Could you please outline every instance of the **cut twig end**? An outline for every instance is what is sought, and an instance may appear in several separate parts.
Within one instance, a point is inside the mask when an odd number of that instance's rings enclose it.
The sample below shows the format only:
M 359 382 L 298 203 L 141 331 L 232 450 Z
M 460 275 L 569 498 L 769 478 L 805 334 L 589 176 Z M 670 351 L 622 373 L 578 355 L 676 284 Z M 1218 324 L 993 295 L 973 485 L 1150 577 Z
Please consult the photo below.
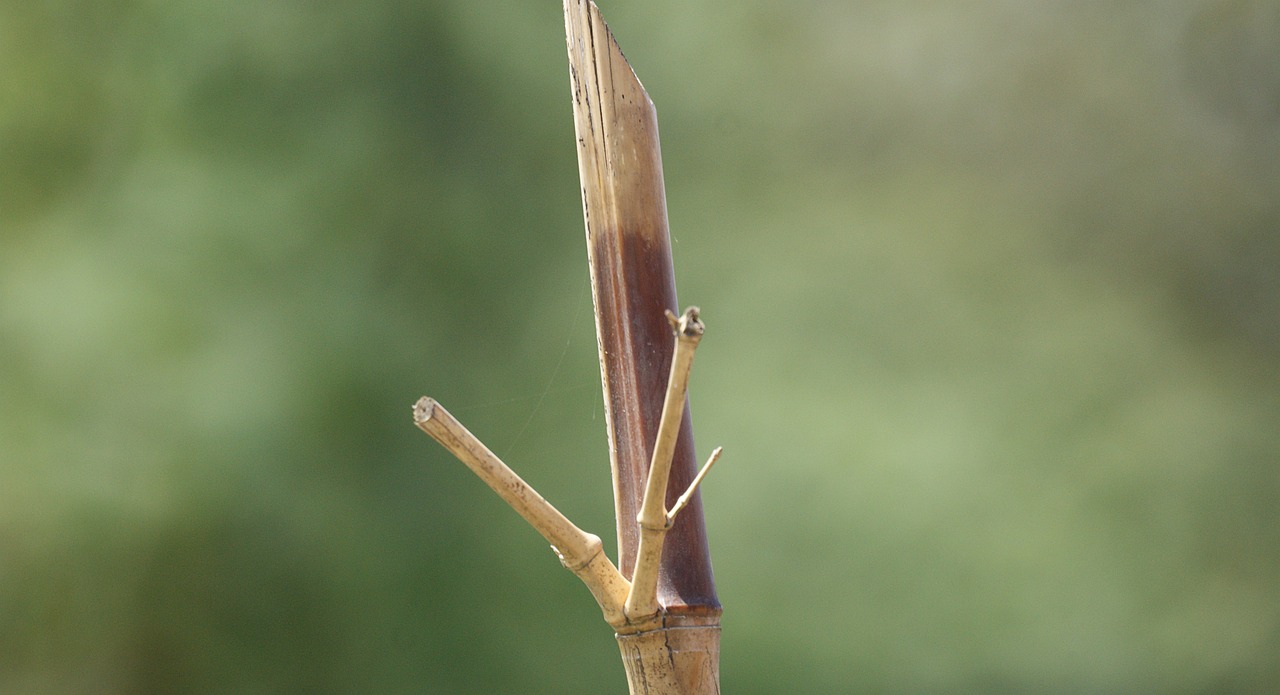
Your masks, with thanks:
M 425 396 L 417 401 L 413 407 L 414 422 L 419 425 L 431 419 L 438 404 L 433 398 Z
M 665 314 L 673 330 L 678 338 L 697 339 L 705 333 L 705 326 L 700 319 L 700 309 L 696 306 L 689 306 L 679 318 L 671 310 L 665 310 Z

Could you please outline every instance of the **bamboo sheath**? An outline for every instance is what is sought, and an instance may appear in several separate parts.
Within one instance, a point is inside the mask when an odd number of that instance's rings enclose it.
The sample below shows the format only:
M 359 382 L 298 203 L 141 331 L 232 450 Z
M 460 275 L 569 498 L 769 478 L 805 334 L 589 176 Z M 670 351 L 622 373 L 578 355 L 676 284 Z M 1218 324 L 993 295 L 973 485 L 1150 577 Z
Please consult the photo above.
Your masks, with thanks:
M 630 579 L 638 551 L 639 529 L 636 522 L 660 421 L 672 354 L 671 328 L 663 312 L 677 310 L 656 114 L 652 101 L 631 69 L 594 3 L 584 0 L 564 0 L 574 117 L 609 435 L 619 541 L 619 570 Z M 658 586 L 658 601 L 669 610 L 704 615 L 719 612 L 699 497 L 695 495 L 668 535 Z M 667 505 L 692 482 L 696 468 L 691 418 L 684 408 L 674 449 Z
M 567 45 L 579 166 L 609 438 L 619 542 L 619 568 L 633 583 L 624 612 L 632 619 L 654 612 L 659 628 L 617 632 L 631 695 L 708 695 L 719 692 L 719 646 L 721 606 L 716 595 L 697 482 L 692 425 L 684 389 L 702 326 L 694 309 L 669 326 L 662 315 L 672 316 L 677 304 L 669 237 L 656 110 L 594 3 L 589 0 L 564 0 Z M 674 520 L 665 508 L 686 507 Z
M 620 558 L 616 566 L 605 556 L 600 538 L 578 528 L 507 466 L 436 401 L 425 396 L 414 405 L 414 423 L 456 456 L 551 543 L 561 562 L 586 584 L 616 634 L 631 695 L 718 695 L 721 606 L 716 597 L 698 487 L 721 452 L 718 448 L 697 474 L 687 390 L 694 353 L 705 329 L 694 306 L 678 316 L 654 105 L 632 71 L 594 3 L 587 0 L 564 0 L 574 118 L 610 449 Z

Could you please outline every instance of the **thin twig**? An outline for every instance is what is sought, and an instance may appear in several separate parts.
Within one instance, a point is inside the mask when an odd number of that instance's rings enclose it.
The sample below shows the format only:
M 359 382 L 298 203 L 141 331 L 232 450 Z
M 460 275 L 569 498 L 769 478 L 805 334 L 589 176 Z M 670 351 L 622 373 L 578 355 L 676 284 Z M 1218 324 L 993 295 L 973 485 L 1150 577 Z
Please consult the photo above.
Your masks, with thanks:
M 679 319 L 668 311 L 667 316 L 676 334 L 676 341 L 666 393 L 641 508 L 637 518 L 640 529 L 640 536 L 636 565 L 632 575 L 632 587 L 627 597 L 625 612 L 629 619 L 638 620 L 658 612 L 659 606 L 656 597 L 657 578 L 665 535 L 671 524 L 665 505 L 666 494 L 673 453 L 685 405 L 688 382 L 695 350 L 705 330 L 704 324 L 700 321 L 698 307 L 689 307 Z
M 580 529 L 522 479 L 434 399 L 425 396 L 414 405 L 414 423 L 461 460 L 550 543 L 564 565 L 586 584 L 602 608 L 607 622 L 616 626 L 625 623 L 622 609 L 629 587 L 627 581 L 603 552 L 601 538 Z
M 723 447 L 717 447 L 713 451 L 707 461 L 695 477 L 686 490 L 678 499 L 667 514 L 669 524 L 674 523 L 675 517 L 688 503 L 713 465 L 717 462 L 722 453 Z

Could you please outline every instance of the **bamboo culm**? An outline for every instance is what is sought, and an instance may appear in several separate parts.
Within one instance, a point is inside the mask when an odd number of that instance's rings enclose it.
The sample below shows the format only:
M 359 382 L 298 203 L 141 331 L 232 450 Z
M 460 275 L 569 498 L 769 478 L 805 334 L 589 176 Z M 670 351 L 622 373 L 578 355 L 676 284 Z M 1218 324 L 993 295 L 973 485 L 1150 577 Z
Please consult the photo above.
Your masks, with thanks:
M 631 695 L 718 695 L 721 606 L 716 594 L 698 488 L 721 452 L 718 447 L 698 471 L 687 392 L 694 353 L 706 329 L 695 306 L 678 315 L 655 109 L 593 1 L 563 0 L 574 120 L 613 482 L 618 540 L 618 564 L 607 558 L 600 538 L 577 527 L 506 465 L 434 399 L 425 396 L 414 405 L 414 423 L 462 461 L 548 541 L 562 563 L 585 583 L 616 635 Z

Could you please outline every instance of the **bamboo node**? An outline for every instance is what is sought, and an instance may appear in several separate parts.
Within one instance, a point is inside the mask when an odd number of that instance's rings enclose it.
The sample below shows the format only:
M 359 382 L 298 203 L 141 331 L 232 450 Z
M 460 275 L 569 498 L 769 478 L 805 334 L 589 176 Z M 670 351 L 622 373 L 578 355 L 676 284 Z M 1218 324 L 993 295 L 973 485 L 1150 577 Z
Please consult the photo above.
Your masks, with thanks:
M 674 522 L 674 517 L 669 514 L 661 518 L 663 523 L 654 524 L 647 521 L 647 518 L 643 511 L 637 515 L 636 519 L 640 528 L 649 531 L 665 531 L 670 529 Z
M 600 538 L 594 534 L 584 533 L 583 540 L 583 549 L 572 557 L 553 544 L 550 547 L 557 556 L 564 567 L 572 572 L 576 573 L 585 568 L 599 555 L 603 552 L 603 544 Z

